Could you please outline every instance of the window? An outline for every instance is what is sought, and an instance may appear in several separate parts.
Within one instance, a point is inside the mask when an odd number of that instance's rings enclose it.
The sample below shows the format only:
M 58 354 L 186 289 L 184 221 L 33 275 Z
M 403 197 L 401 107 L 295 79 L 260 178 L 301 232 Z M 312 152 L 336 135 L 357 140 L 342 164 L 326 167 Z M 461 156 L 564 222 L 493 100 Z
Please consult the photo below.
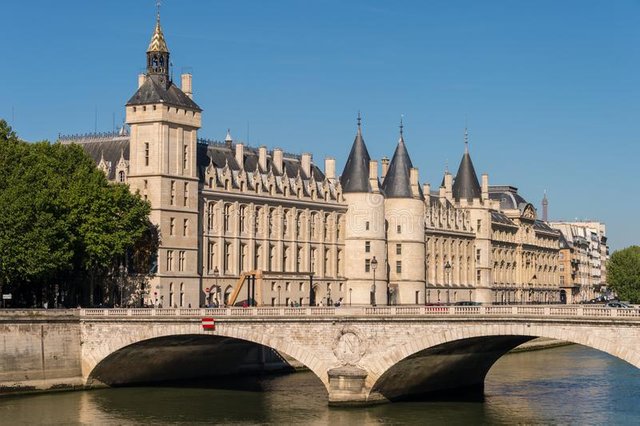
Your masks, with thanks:
M 183 148 L 183 170 L 185 170 L 187 169 L 188 159 L 188 145 L 184 145 Z
M 173 250 L 168 250 L 167 253 L 167 261 L 166 270 L 168 271 L 172 271 L 173 269 Z
M 298 246 L 297 251 L 296 272 L 300 272 L 301 271 L 302 261 L 302 248 Z
M 214 227 L 215 213 L 215 207 L 214 203 L 210 202 L 208 205 L 207 220 L 208 228 L 210 232 Z
M 119 171 L 119 182 L 124 183 L 125 181 L 125 172 L 123 171 Z
M 397 225 L 397 233 L 400 234 L 401 234 L 402 227 L 401 225 Z
M 301 282 L 299 284 L 299 292 L 303 292 L 304 290 L 304 284 L 305 283 Z
M 231 205 L 227 203 L 224 207 L 224 230 L 225 232 L 229 232 L 230 226 L 230 215 Z
M 146 141 L 144 145 L 145 151 L 145 166 L 149 166 L 150 150 L 149 143 L 147 142 Z
M 288 234 L 289 230 L 289 210 L 285 209 L 284 211 L 283 226 L 283 234 L 286 236 Z
M 183 222 L 183 236 L 185 236 L 186 237 L 188 233 L 188 219 L 184 219 Z
M 564 277 L 565 279 L 564 275 L 560 275 L 560 285 L 564 285 Z
M 480 232 L 481 228 L 481 221 L 479 218 L 477 221 L 477 231 Z
M 370 253 L 371 245 L 370 241 L 365 241 L 365 253 Z
M 184 305 L 184 283 L 180 283 L 180 307 L 183 307 Z
M 172 281 L 169 285 L 169 307 L 173 307 L 174 303 L 174 285 Z
M 288 292 L 290 291 L 290 282 L 286 282 L 285 285 L 285 291 Z
M 174 205 L 175 203 L 175 197 L 176 189 L 176 185 L 174 180 L 172 180 L 170 184 L 171 185 L 170 192 L 170 205 Z
M 189 195 L 188 183 L 184 183 L 184 197 L 183 204 L 185 207 L 188 206 L 188 193 Z
M 396 255 L 401 255 L 402 253 L 402 245 L 400 244 L 396 244 Z
M 223 268 L 225 272 L 229 272 L 230 268 L 231 245 L 231 244 L 232 243 L 225 243 L 224 248 L 224 263 Z
M 369 273 L 371 268 L 371 260 L 369 259 L 365 259 L 365 273 Z
M 476 249 L 476 261 L 479 262 L 481 261 L 481 249 Z
M 270 271 L 274 271 L 275 269 L 275 246 L 271 245 L 269 247 L 269 269 Z
M 482 271 L 478 270 L 476 272 L 476 280 L 477 284 L 480 284 L 481 280 L 481 272 Z
M 370 223 L 371 222 L 367 221 L 365 223 L 365 230 L 369 230 L 370 228 Z
M 173 218 L 170 218 L 170 235 L 174 235 L 175 227 L 175 218 L 171 217 Z
M 245 227 L 246 217 L 246 213 L 247 207 L 243 205 L 240 207 L 240 233 L 242 233 L 246 232 Z
M 179 271 L 184 271 L 185 269 L 185 251 L 179 251 L 178 268 Z
M 209 254 L 208 261 L 208 269 L 210 270 L 214 270 L 215 266 L 216 242 L 209 242 L 208 247 Z
M 396 273 L 401 274 L 402 272 L 402 262 L 400 261 L 396 261 Z
M 257 244 L 255 247 L 254 258 L 255 262 L 255 269 L 259 269 L 262 268 L 261 259 L 261 254 L 262 248 L 261 250 L 261 245 Z

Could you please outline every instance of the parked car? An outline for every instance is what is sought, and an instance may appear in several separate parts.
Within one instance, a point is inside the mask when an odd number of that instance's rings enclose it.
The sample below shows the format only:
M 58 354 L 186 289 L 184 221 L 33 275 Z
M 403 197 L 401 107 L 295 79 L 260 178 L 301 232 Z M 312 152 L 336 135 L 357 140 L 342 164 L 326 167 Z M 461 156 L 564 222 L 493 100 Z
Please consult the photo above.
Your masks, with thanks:
M 456 306 L 479 306 L 483 304 L 481 302 L 469 301 L 460 301 L 453 304 Z
M 614 308 L 631 308 L 631 306 L 623 302 L 616 301 L 612 301 L 605 304 L 605 307 Z

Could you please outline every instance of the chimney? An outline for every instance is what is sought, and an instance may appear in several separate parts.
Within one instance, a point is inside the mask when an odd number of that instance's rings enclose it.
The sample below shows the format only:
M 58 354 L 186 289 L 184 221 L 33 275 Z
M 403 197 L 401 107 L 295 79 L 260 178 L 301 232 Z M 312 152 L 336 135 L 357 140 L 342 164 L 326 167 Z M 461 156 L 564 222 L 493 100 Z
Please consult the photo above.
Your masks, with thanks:
M 385 178 L 388 171 L 389 164 L 389 160 L 386 156 L 381 158 L 381 168 L 382 168 L 381 172 L 381 176 L 384 181 L 384 177 Z
M 423 186 L 423 192 L 426 200 L 427 199 L 428 201 L 428 197 L 430 196 L 431 189 L 431 185 L 428 183 L 424 183 Z
M 181 75 L 181 88 L 184 93 L 190 98 L 192 99 L 193 98 L 192 85 L 192 74 L 188 73 L 186 73 Z
M 419 173 L 418 168 L 415 168 L 415 167 L 410 169 L 410 179 L 411 191 L 415 198 L 419 198 Z
M 449 171 L 445 172 L 444 180 L 445 184 L 444 189 L 445 189 L 445 193 L 448 199 L 452 199 L 453 195 L 452 194 L 453 176 Z
M 309 178 L 311 175 L 311 161 L 312 157 L 310 153 L 303 153 L 301 156 L 301 167 L 305 177 Z
M 484 173 L 481 178 L 481 185 L 482 199 L 483 201 L 487 201 L 489 199 L 488 190 L 489 185 L 488 180 L 488 174 Z
M 375 160 L 370 160 L 369 165 L 369 178 L 371 187 L 373 191 L 374 192 L 378 192 L 379 189 L 378 184 L 378 162 Z
M 332 157 L 329 157 L 325 158 L 325 174 L 327 179 L 332 182 L 335 180 L 335 159 Z
M 235 146 L 235 158 L 241 170 L 244 170 L 244 145 L 241 143 L 236 143 Z
M 144 83 L 146 79 L 146 75 L 142 73 L 138 75 L 138 88 L 140 88 Z
M 273 153 L 273 167 L 277 173 L 282 173 L 283 167 L 283 152 L 281 148 L 274 148 Z
M 258 160 L 259 164 L 259 167 L 261 171 L 266 171 L 267 169 L 267 150 L 266 146 L 263 145 L 259 147 L 258 152 L 259 156 Z

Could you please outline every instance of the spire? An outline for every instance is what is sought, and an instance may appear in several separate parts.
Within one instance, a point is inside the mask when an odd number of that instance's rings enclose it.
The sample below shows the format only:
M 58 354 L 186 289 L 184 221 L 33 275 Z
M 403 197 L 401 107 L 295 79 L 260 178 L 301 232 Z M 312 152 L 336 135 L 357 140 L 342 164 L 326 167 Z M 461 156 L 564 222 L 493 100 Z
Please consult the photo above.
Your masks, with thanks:
M 232 137 L 230 133 L 230 129 L 228 127 L 227 133 L 225 138 L 225 142 L 230 143 L 233 141 Z
M 157 8 L 156 25 L 149 45 L 147 51 L 147 73 L 150 75 L 163 75 L 168 81 L 169 65 L 169 50 L 165 40 L 160 22 L 160 11 L 159 13 L 160 2 L 157 2 Z
M 340 182 L 344 193 L 366 192 L 373 192 L 369 181 L 369 167 L 370 157 L 362 136 L 361 127 L 361 115 L 358 111 L 357 126 L 357 133 L 344 169 L 340 178 Z
M 400 131 L 399 140 L 393 156 L 387 173 L 382 185 L 382 188 L 387 198 L 414 198 L 411 189 L 410 171 L 413 167 L 412 163 L 405 144 L 403 136 L 403 122 L 401 117 L 400 126 Z
M 458 201 L 465 199 L 469 202 L 476 198 L 480 199 L 482 194 L 481 188 L 469 153 L 468 144 L 468 132 L 465 125 L 464 141 L 465 145 L 465 150 L 457 173 L 454 182 L 452 190 L 454 198 Z
M 549 221 L 548 220 L 548 201 L 547 197 L 546 190 L 544 190 L 544 195 L 542 201 L 542 212 L 543 210 L 542 219 L 545 222 Z

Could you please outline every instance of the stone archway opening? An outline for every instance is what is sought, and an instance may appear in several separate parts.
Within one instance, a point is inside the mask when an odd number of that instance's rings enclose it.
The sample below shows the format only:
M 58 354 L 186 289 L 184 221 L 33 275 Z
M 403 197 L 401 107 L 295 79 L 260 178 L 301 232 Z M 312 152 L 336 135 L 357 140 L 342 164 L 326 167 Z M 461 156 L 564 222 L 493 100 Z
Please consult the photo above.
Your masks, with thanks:
M 216 388 L 233 388 L 249 390 L 261 390 L 260 378 L 267 375 L 292 373 L 302 365 L 294 358 L 281 354 L 273 349 L 253 342 L 229 337 L 194 334 L 174 335 L 153 338 L 134 343 L 117 350 L 100 361 L 91 372 L 87 380 L 87 386 L 123 386 L 146 385 L 161 383 L 207 380 L 208 386 Z M 324 386 L 318 377 L 318 386 Z
M 422 350 L 403 359 L 384 372 L 371 388 L 370 399 L 385 399 L 389 401 L 482 398 L 485 378 L 490 369 L 497 360 L 512 349 L 534 338 L 529 336 L 507 336 L 495 336 L 477 337 L 452 341 Z

